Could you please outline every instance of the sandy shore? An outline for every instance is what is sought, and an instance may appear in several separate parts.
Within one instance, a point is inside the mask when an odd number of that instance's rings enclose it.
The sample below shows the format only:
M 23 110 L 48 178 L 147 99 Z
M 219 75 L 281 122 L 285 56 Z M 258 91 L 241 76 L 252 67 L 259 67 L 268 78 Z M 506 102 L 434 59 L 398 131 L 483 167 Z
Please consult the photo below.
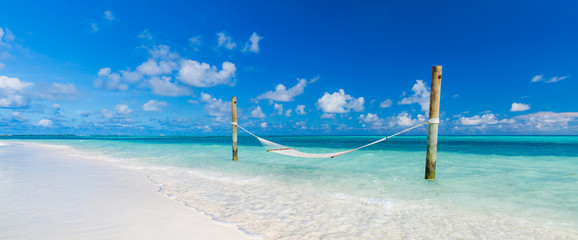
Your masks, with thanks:
M 252 239 L 234 226 L 219 223 L 202 214 L 158 193 L 158 188 L 148 181 L 141 171 L 118 167 L 109 162 L 70 155 L 61 149 L 29 144 L 6 142 L 0 142 L 0 239 Z

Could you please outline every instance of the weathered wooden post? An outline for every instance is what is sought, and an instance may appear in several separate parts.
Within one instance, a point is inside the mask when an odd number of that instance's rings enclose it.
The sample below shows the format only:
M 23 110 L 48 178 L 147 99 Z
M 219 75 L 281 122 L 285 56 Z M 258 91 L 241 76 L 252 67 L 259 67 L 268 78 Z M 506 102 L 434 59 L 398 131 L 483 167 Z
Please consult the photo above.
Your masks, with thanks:
M 439 114 L 440 102 L 441 84 L 442 70 L 442 66 L 433 66 L 432 69 L 431 87 L 430 100 L 429 117 L 430 121 L 428 125 L 428 129 L 427 150 L 426 160 L 425 179 L 435 179 L 436 164 L 438 135 Z
M 232 147 L 233 161 L 237 161 L 238 159 L 237 137 L 237 120 L 236 101 L 236 97 L 232 97 L 232 103 L 231 101 L 232 107 Z

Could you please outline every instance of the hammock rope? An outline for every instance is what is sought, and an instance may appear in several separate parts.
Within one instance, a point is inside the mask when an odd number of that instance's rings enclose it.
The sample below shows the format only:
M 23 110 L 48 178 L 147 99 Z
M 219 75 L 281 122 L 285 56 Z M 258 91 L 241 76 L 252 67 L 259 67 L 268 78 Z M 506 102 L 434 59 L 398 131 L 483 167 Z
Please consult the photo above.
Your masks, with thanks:
M 267 140 L 256 135 L 236 123 L 238 122 L 232 122 L 233 125 L 235 125 L 241 129 L 259 140 L 262 145 L 266 148 L 268 152 L 297 157 L 310 158 L 332 158 L 340 156 L 379 143 L 391 138 L 419 127 L 425 124 L 439 123 L 439 119 L 430 119 L 429 120 L 394 134 L 377 140 L 368 144 L 361 146 L 357 148 L 339 152 L 329 153 L 307 153 L 298 151 L 293 148 L 289 147 Z

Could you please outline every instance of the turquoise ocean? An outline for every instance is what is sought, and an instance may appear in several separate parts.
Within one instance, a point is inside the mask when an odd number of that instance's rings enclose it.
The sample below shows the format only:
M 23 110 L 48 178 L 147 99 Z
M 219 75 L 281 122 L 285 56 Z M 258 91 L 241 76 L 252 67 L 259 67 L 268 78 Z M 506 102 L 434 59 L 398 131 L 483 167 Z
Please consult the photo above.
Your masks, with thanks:
M 13 136 L 0 139 L 69 146 L 69 152 L 110 160 L 124 167 L 133 168 L 146 172 L 149 181 L 157 185 L 160 193 L 208 215 L 217 221 L 233 224 L 246 233 L 271 239 L 512 239 L 543 238 L 578 239 L 578 136 L 439 136 L 436 180 L 424 180 L 426 136 L 402 136 L 332 159 L 316 159 L 298 158 L 266 152 L 257 140 L 249 136 L 239 136 L 239 162 L 231 161 L 231 136 L 167 137 Z M 342 151 L 360 146 L 381 138 L 377 136 L 271 136 L 266 139 L 306 152 L 321 153 Z

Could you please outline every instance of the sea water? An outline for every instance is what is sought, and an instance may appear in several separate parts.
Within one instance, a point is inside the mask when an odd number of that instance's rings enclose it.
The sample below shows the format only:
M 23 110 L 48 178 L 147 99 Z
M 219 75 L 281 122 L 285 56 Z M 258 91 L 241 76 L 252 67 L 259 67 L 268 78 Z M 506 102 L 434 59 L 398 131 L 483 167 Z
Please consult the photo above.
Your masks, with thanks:
M 269 239 L 538 239 L 578 239 L 578 136 L 440 136 L 438 146 L 436 180 L 424 180 L 426 138 L 421 136 L 401 136 L 367 148 L 332 159 L 316 159 L 298 158 L 266 152 L 256 139 L 246 136 L 239 136 L 239 162 L 231 161 L 231 137 L 50 137 L 6 137 L 0 138 L 71 146 L 79 154 L 87 154 L 113 160 L 125 167 L 135 168 L 147 173 L 149 181 L 157 185 L 160 193 L 209 215 L 217 221 L 234 224 L 247 233 Z M 363 145 L 379 138 L 372 136 L 275 136 L 268 139 L 304 152 L 321 153 L 342 151 Z

